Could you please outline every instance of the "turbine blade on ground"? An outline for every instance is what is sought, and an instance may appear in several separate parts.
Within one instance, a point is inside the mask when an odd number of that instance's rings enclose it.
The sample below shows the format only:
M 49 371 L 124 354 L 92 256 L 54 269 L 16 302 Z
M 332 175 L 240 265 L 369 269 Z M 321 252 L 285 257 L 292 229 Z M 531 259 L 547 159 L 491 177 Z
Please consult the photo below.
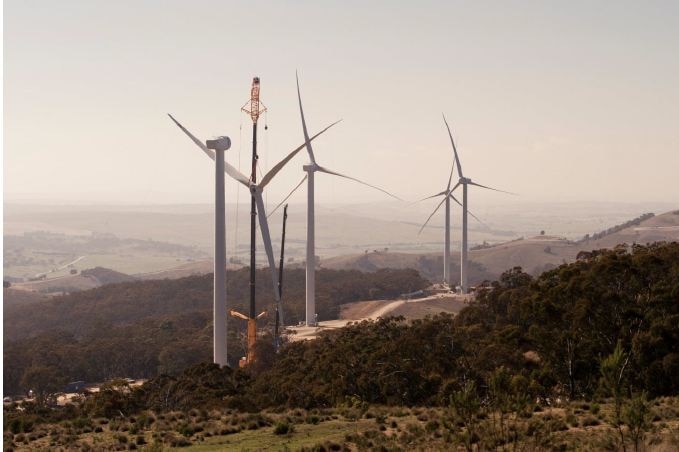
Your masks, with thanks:
M 299 151 L 305 147 L 307 143 L 301 145 L 291 152 L 282 160 L 269 170 L 266 175 L 264 175 L 262 179 L 258 185 L 263 188 L 270 182 L 273 178 Z M 310 142 L 333 126 L 342 121 L 341 119 L 331 124 L 319 132 L 309 139 Z
M 515 196 L 518 194 L 510 192 L 498 189 L 497 189 L 473 182 L 467 182 L 471 185 L 477 186 L 483 188 L 508 194 L 515 195 Z
M 445 117 L 446 116 L 442 114 L 444 121 L 445 125 L 446 125 L 451 142 L 454 151 L 454 155 L 456 166 L 457 164 L 458 173 L 460 177 L 463 177 L 463 173 L 462 173 L 460 161 L 457 153 L 456 148 L 452 134 L 449 126 Z M 452 173 L 451 171 L 451 175 L 452 177 Z
M 261 190 L 257 189 L 255 192 L 255 197 L 259 222 L 260 226 L 260 230 L 272 276 L 274 298 L 278 304 L 280 301 L 280 297 L 278 291 L 278 275 L 276 270 L 271 239 Z
M 211 158 L 214 160 L 215 158 L 215 154 L 213 150 L 208 149 L 206 145 L 192 134 L 170 114 L 168 112 L 168 115 L 171 119 L 187 136 Z
M 306 147 L 312 164 L 315 164 L 315 158 L 313 152 L 313 150 L 311 146 L 306 124 L 303 109 L 301 98 L 298 73 L 296 71 L 296 79 L 298 98 L 299 106 L 301 117 L 305 142 Z
M 302 179 L 290 192 L 274 209 L 270 211 L 267 217 L 268 218 L 270 218 L 277 210 L 279 208 L 283 205 L 298 188 L 307 180 L 308 176 L 306 174 Z
M 367 183 L 355 178 L 342 174 L 329 170 L 323 167 L 317 166 L 318 171 L 337 176 L 349 179 L 380 191 L 400 201 L 404 201 L 402 199 L 390 193 L 383 189 L 373 185 Z
M 434 210 L 427 219 L 418 232 L 419 236 L 423 230 L 426 226 L 433 216 L 439 209 L 442 206 L 446 199 L 446 197 L 444 197 Z

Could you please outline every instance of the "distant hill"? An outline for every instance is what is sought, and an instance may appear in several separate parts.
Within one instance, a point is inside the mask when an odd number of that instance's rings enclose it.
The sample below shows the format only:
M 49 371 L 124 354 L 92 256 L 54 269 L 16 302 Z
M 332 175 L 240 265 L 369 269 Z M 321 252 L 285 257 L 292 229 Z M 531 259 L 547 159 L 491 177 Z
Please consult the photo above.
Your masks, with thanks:
M 123 282 L 105 285 L 92 289 L 44 299 L 30 304 L 16 302 L 4 303 L 4 338 L 11 340 L 22 338 L 53 330 L 60 330 L 79 335 L 85 334 L 93 325 L 100 323 L 116 326 L 133 324 L 146 319 L 156 319 L 199 311 L 210 312 L 212 307 L 212 274 L 175 279 Z M 317 273 L 317 311 L 320 320 L 338 318 L 341 304 L 362 300 L 387 299 L 397 297 L 401 294 L 425 288 L 429 283 L 413 270 L 386 270 L 370 273 L 362 273 L 355 270 L 351 271 L 322 270 Z M 305 275 L 303 269 L 291 269 L 285 274 L 284 299 L 284 311 L 286 324 L 295 324 L 304 318 L 305 295 Z M 244 312 L 249 302 L 249 269 L 241 269 L 227 272 L 227 301 L 229 308 Z M 259 269 L 257 275 L 258 310 L 268 310 L 274 301 L 269 269 Z M 125 278 L 105 269 L 99 269 L 94 272 L 100 276 Z M 239 321 L 229 321 L 235 325 Z
M 96 268 L 83 270 L 81 273 L 82 276 L 87 277 L 92 277 L 96 279 L 101 285 L 135 281 L 137 278 L 126 274 L 109 269 L 101 267 L 94 267 Z
M 559 237 L 544 235 L 519 239 L 470 251 L 471 268 L 470 275 L 470 284 L 477 284 L 485 280 L 495 279 L 506 270 L 517 266 L 534 275 L 556 267 L 561 264 L 575 261 L 579 252 L 605 248 L 612 248 L 619 244 L 645 244 L 662 241 L 679 241 L 679 210 L 649 217 L 619 229 L 615 227 L 608 229 L 615 231 L 592 235 L 601 236 L 597 239 L 591 238 L 576 242 Z M 357 269 L 363 271 L 373 271 L 380 268 L 414 268 L 432 281 L 439 281 L 442 276 L 442 254 L 415 254 L 378 251 L 361 254 L 342 256 L 326 259 L 321 262 L 322 267 L 336 269 Z M 452 253 L 452 274 L 459 279 L 459 250 Z
M 214 263 L 212 259 L 207 259 L 205 260 L 198 260 L 180 265 L 169 269 L 151 272 L 135 274 L 135 277 L 142 280 L 167 279 L 174 279 L 205 274 L 212 273 L 214 269 Z M 244 266 L 241 264 L 232 264 L 230 263 L 225 267 L 229 270 L 236 270 Z
M 70 380 L 100 381 L 121 376 L 147 378 L 161 372 L 173 372 L 211 358 L 213 285 L 212 274 L 176 279 L 123 282 L 60 296 L 44 297 L 30 292 L 4 289 L 5 301 L 3 308 L 5 388 L 10 394 L 18 390 L 21 378 L 27 367 L 48 362 L 60 369 Z M 392 299 L 403 293 L 424 289 L 429 283 L 413 270 L 384 270 L 368 273 L 356 271 L 337 271 L 324 269 L 317 273 L 317 309 L 319 320 L 338 318 L 341 305 L 359 300 Z M 301 269 L 292 269 L 286 273 L 283 304 L 285 324 L 294 325 L 304 318 L 305 296 L 305 272 Z M 227 306 L 245 313 L 249 300 L 249 269 L 227 272 Z M 229 357 L 235 365 L 243 353 L 246 324 L 241 319 L 228 318 Z M 258 313 L 271 309 L 273 300 L 270 273 L 266 268 L 257 272 Z M 274 319 L 270 314 L 258 323 L 262 332 Z M 7 303 L 7 295 L 22 297 Z
M 29 305 L 34 303 L 46 301 L 50 299 L 46 295 L 31 291 L 19 290 L 12 288 L 3 289 L 3 308 L 12 307 L 16 305 L 23 306 Z
M 383 268 L 414 269 L 431 281 L 440 281 L 442 277 L 443 261 L 442 254 L 417 254 L 375 250 L 371 252 L 355 255 L 346 255 L 321 260 L 321 267 L 331 269 L 357 270 L 365 272 L 371 272 Z M 481 281 L 496 278 L 495 274 L 488 271 L 476 262 L 471 262 L 470 277 L 473 281 Z M 453 275 L 459 275 L 460 269 L 460 263 L 459 254 L 452 253 L 451 271 Z
M 52 295 L 57 295 L 91 289 L 107 284 L 135 281 L 137 278 L 126 274 L 102 267 L 97 267 L 90 269 L 86 269 L 77 274 L 45 279 L 41 280 L 17 283 L 12 286 L 16 289 L 22 291 L 29 291 Z

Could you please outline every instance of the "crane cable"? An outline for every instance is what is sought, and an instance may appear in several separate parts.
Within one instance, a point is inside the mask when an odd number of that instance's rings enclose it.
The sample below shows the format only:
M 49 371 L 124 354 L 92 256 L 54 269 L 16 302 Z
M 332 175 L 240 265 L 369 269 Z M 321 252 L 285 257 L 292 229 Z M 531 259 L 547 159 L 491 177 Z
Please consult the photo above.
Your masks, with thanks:
M 236 202 L 236 215 L 235 222 L 234 245 L 234 251 L 233 253 L 236 258 L 238 258 L 238 220 L 240 207 L 239 200 L 240 188 L 240 184 L 236 184 L 237 191 Z M 242 115 L 240 115 L 239 137 L 238 158 L 238 170 L 241 171 L 241 161 L 242 139 L 242 130 L 243 124 Z
M 264 130 L 264 171 L 268 171 L 269 167 L 268 166 L 268 160 L 269 158 L 268 153 L 269 149 L 268 122 L 268 110 L 264 110 L 264 121 L 265 125 Z M 264 194 L 264 198 L 266 208 L 268 209 L 268 189 Z
M 268 171 L 268 150 L 269 146 L 268 133 L 268 110 L 264 110 L 265 125 L 264 129 L 263 152 L 263 159 L 257 159 L 257 169 L 259 174 L 260 180 L 264 177 L 265 172 Z M 264 191 L 264 199 L 265 205 L 268 209 L 268 191 Z M 260 166 L 260 160 L 263 160 L 263 164 L 264 165 Z

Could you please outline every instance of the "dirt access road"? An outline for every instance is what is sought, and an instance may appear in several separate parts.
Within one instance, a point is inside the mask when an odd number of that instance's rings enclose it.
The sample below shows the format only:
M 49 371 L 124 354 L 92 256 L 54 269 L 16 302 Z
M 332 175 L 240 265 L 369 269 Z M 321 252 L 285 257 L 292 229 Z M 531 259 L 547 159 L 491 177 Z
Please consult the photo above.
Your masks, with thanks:
M 380 300 L 364 301 L 346 304 L 341 307 L 340 319 L 320 322 L 317 327 L 300 326 L 288 327 L 287 330 L 290 334 L 289 338 L 294 341 L 314 339 L 321 331 L 345 327 L 349 323 L 367 320 L 375 320 L 381 317 L 402 315 L 409 319 L 422 318 L 442 312 L 451 313 L 458 313 L 471 299 L 471 295 L 445 294 L 437 294 L 435 295 L 416 299 Z

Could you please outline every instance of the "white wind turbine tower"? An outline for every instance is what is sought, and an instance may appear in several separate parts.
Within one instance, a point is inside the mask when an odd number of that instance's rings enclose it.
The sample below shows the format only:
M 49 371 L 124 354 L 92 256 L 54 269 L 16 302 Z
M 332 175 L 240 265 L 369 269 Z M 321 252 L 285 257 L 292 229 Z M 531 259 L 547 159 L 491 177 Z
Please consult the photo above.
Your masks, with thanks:
M 462 205 L 452 194 L 451 188 L 452 178 L 455 166 L 454 162 L 451 166 L 451 170 L 446 189 L 439 193 L 419 200 L 422 201 L 443 196 L 443 198 L 433 211 L 419 230 L 418 235 L 422 232 L 430 220 L 440 207 L 445 203 L 445 219 L 444 242 L 444 247 L 443 262 L 444 266 L 443 271 L 443 282 L 448 285 L 451 285 L 450 264 L 451 260 L 450 253 L 450 200 L 451 198 L 460 205 Z
M 296 73 L 298 99 L 302 124 L 306 147 L 310 159 L 310 163 L 303 166 L 303 170 L 307 173 L 307 181 L 308 185 L 307 190 L 307 235 L 306 270 L 306 322 L 307 326 L 312 326 L 316 324 L 315 298 L 315 248 L 314 177 L 315 172 L 321 172 L 349 179 L 378 190 L 396 199 L 401 199 L 382 189 L 352 177 L 341 174 L 318 165 L 315 158 L 308 133 L 302 105 L 299 83 L 299 79 Z
M 226 305 L 226 288 L 225 227 L 224 186 L 224 173 L 247 187 L 256 200 L 260 229 L 272 276 L 274 298 L 282 317 L 278 287 L 278 280 L 269 230 L 262 194 L 264 188 L 283 167 L 291 159 L 312 140 L 337 123 L 332 124 L 321 131 L 291 152 L 281 161 L 274 166 L 262 179 L 259 184 L 254 184 L 244 175 L 231 165 L 224 161 L 224 151 L 230 147 L 230 141 L 228 137 L 221 137 L 215 140 L 208 140 L 206 145 L 192 134 L 173 117 L 168 114 L 174 123 L 209 157 L 216 161 L 215 228 L 215 261 L 213 322 L 214 336 L 214 362 L 222 366 L 227 365 L 227 350 L 226 327 L 227 312 Z
M 443 116 L 444 122 L 446 126 L 454 153 L 455 161 L 458 171 L 459 179 L 455 186 L 450 191 L 451 195 L 461 184 L 463 188 L 462 205 L 462 232 L 461 255 L 461 267 L 460 284 L 462 293 L 467 293 L 469 288 L 468 283 L 468 223 L 467 214 L 473 215 L 468 210 L 468 200 L 467 191 L 468 185 L 472 185 L 491 190 L 511 194 L 515 194 L 508 192 L 493 188 L 474 182 L 469 178 L 464 177 L 452 134 L 449 126 L 444 115 Z M 474 216 L 474 218 L 479 219 Z

